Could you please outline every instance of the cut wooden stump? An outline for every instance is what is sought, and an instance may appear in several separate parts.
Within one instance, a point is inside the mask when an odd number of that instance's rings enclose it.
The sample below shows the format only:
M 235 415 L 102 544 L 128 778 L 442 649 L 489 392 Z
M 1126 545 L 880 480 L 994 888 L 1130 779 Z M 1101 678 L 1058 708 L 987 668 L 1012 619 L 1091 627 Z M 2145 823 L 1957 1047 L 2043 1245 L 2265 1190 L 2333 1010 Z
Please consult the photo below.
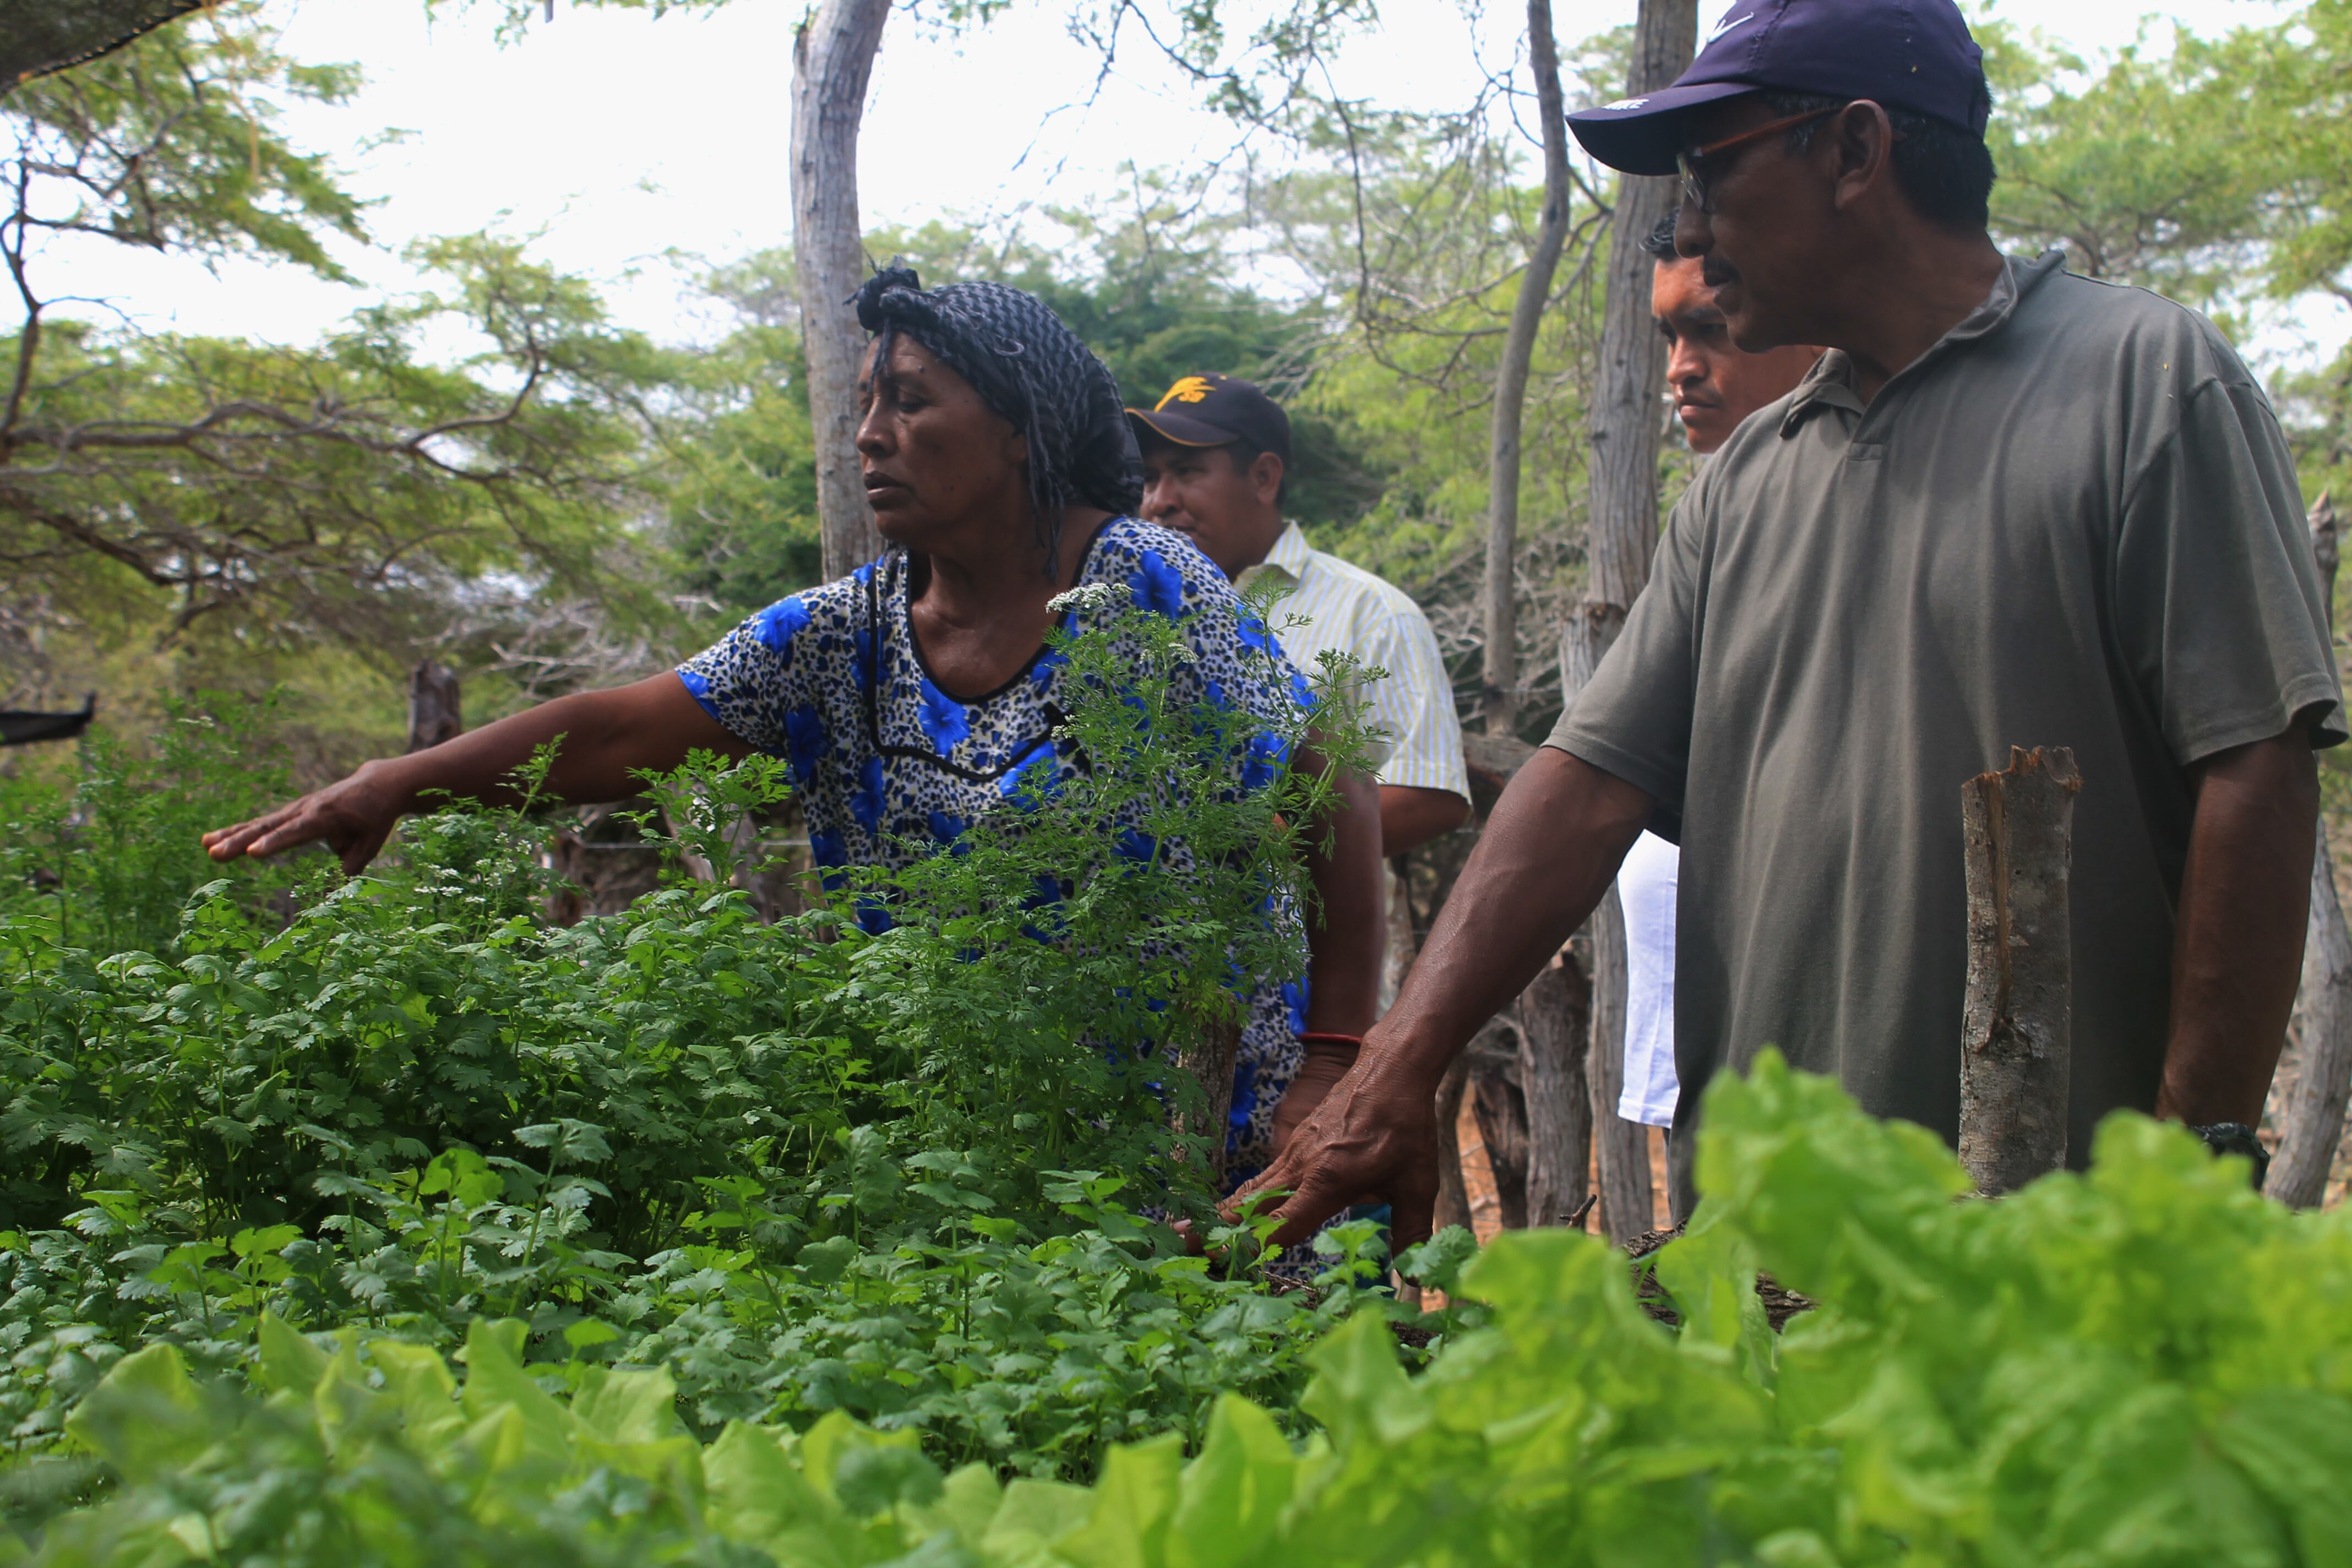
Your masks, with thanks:
M 1979 775 L 1963 785 L 1963 818 L 1969 906 L 1969 948 L 1960 1073 L 1959 1156 L 1980 1194 L 2004 1194 L 2064 1164 L 2067 1150 L 2071 1006 L 2070 868 L 2072 813 L 2082 783 L 2070 749 L 2012 749 L 2009 768 Z

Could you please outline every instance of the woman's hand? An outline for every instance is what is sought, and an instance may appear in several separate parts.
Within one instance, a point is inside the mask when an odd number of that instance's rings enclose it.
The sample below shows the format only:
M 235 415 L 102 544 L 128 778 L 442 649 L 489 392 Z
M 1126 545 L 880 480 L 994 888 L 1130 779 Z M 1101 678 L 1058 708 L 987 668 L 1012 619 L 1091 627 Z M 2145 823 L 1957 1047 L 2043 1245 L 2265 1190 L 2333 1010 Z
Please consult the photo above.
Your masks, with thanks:
M 1307 1033 L 1298 1037 L 1305 1050 L 1302 1064 L 1277 1105 L 1271 1126 L 1271 1144 L 1278 1156 L 1298 1127 L 1304 1123 L 1355 1064 L 1362 1044 L 1360 1038 L 1342 1035 Z
M 267 857 L 311 842 L 323 842 L 339 858 L 347 874 L 358 875 L 380 851 L 407 804 L 406 794 L 386 778 L 387 764 L 372 761 L 347 778 L 248 821 L 205 834 L 202 843 L 214 860 L 226 863 L 242 856 Z
M 640 773 L 674 769 L 696 748 L 740 760 L 750 749 L 704 711 L 674 673 L 666 672 L 624 687 L 560 698 L 407 756 L 370 762 L 348 778 L 250 821 L 205 835 L 203 844 L 215 860 L 274 854 L 307 842 L 325 842 L 354 876 L 380 851 L 399 816 L 424 802 L 474 800 L 489 805 L 521 805 L 512 774 L 542 745 L 557 748 L 538 798 L 584 805 L 628 798 L 641 786 Z

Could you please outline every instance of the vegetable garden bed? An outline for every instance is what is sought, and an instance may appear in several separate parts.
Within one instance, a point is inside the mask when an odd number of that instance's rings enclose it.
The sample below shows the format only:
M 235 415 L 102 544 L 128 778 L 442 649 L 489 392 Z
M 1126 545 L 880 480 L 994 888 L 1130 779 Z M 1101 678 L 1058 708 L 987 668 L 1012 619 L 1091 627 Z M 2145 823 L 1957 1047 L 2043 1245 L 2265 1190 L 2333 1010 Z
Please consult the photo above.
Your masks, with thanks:
M 1157 821 L 1157 842 L 1191 838 L 1231 875 L 1176 884 L 1107 849 L 1102 822 L 1244 736 L 1174 721 L 1107 681 L 1087 748 L 1137 763 L 891 882 L 853 882 L 814 914 L 762 926 L 738 892 L 677 885 L 571 931 L 539 921 L 541 829 L 517 815 L 448 813 L 410 826 L 402 866 L 361 884 L 310 887 L 289 925 L 269 878 L 195 885 L 187 817 L 233 810 L 250 741 L 192 726 L 151 775 L 101 746 L 73 801 L 9 798 L 0 918 L 0 1412 L 8 1432 L 0 1557 L 49 1563 L 626 1563 L 1214 1566 L 1241 1563 L 2327 1565 L 2352 1563 L 2352 1234 L 2340 1215 L 2291 1215 L 2179 1131 L 2122 1116 L 2102 1129 L 2094 1167 L 1983 1204 L 1932 1135 L 1863 1117 L 1835 1087 L 1766 1060 L 1709 1097 L 1697 1222 L 1643 1259 L 1658 1321 L 1619 1252 L 1579 1233 L 1445 1234 L 1402 1263 L 1455 1304 L 1423 1318 L 1387 1296 L 1371 1226 L 1332 1230 L 1313 1292 L 1267 1289 L 1247 1226 L 1219 1233 L 1225 1264 L 1185 1257 L 1150 1211 L 1209 1214 L 1177 1122 L 1189 1091 L 1136 1046 L 1223 994 L 1229 950 L 1262 972 L 1294 958 L 1259 918 L 1279 856 L 1227 854 L 1313 812 L 1278 790 Z M 722 858 L 730 813 L 773 790 L 769 773 L 703 769 L 668 784 L 689 847 Z M 1812 1303 L 1775 1334 L 1759 1270 Z

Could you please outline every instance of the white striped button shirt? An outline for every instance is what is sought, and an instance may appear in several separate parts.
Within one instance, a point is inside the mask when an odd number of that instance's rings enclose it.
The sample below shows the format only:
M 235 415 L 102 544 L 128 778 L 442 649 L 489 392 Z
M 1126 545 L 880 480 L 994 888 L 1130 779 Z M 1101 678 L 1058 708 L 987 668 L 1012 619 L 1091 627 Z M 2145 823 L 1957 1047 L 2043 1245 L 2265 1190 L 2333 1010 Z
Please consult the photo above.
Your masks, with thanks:
M 1308 546 L 1297 523 L 1289 522 L 1262 563 L 1243 570 L 1236 584 L 1244 589 L 1269 574 L 1292 586 L 1273 606 L 1269 617 L 1286 654 L 1310 679 L 1319 672 L 1318 656 L 1327 649 L 1348 654 L 1364 668 L 1387 671 L 1358 698 L 1369 703 L 1365 723 L 1389 737 L 1372 747 L 1381 784 L 1443 790 L 1470 799 L 1460 723 L 1433 629 L 1412 598 L 1370 572 Z

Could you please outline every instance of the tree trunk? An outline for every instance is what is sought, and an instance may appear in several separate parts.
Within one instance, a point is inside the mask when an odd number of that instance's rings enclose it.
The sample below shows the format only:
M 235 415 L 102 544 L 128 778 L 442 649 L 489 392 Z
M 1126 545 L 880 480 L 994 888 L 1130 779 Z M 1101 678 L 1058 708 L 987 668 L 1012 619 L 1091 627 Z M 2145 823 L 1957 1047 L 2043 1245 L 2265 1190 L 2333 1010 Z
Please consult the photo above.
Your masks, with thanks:
M 855 443 L 864 338 L 846 302 L 862 282 L 865 260 L 856 184 L 856 148 L 866 91 L 890 0 L 823 0 L 797 34 L 794 47 L 791 170 L 794 247 L 822 533 L 822 570 L 829 581 L 877 556 L 882 545 L 866 499 Z
M 1960 1072 L 1959 1157 L 1982 1194 L 1998 1196 L 2063 1165 L 2066 1156 L 2071 1047 L 2071 949 L 2069 886 L 2072 813 L 2082 783 L 2070 749 L 2013 749 L 2007 770 L 1981 774 L 1963 785 L 1963 820 L 1969 907 L 1969 947 Z
M 1549 0 L 1528 0 L 1528 37 L 1544 147 L 1545 196 L 1537 238 L 1524 269 L 1497 370 L 1490 428 L 1490 504 L 1484 591 L 1484 718 L 1488 733 L 1507 734 L 1515 728 L 1517 684 L 1514 564 L 1522 469 L 1521 436 L 1525 400 L 1535 342 L 1570 224 L 1570 182 L 1567 138 Z
M 1662 433 L 1664 352 L 1649 311 L 1654 262 L 1641 245 L 1647 234 L 1679 200 L 1679 184 L 1671 177 L 1621 175 L 1613 211 L 1598 372 L 1589 424 L 1588 571 L 1584 629 L 1593 666 L 1613 643 L 1633 602 L 1646 584 L 1658 533 L 1658 451 Z M 1696 47 L 1696 0 L 1641 0 L 1626 97 L 1639 97 L 1665 86 L 1688 65 Z
M 130 43 L 153 28 L 205 5 L 209 0 L 0 0 L 0 97 L 29 79 L 89 61 Z
M 1587 588 L 1580 612 L 1562 631 L 1562 675 L 1581 672 L 1567 695 L 1570 700 L 1612 645 L 1647 580 L 1658 534 L 1658 452 L 1663 423 L 1664 352 L 1650 315 L 1652 261 L 1640 242 L 1680 197 L 1673 178 L 1622 175 L 1613 210 L 1598 371 L 1589 423 Z M 1626 979 L 1622 911 L 1612 889 L 1593 915 L 1593 1031 L 1591 1067 L 1602 1230 L 1621 1242 L 1651 1227 L 1647 1132 L 1616 1116 L 1616 1092 L 1622 1082 Z M 1665 86 L 1687 66 L 1696 48 L 1696 0 L 1641 0 L 1625 96 L 1637 97 Z
M 412 753 L 441 743 L 463 732 L 459 677 L 429 658 L 412 668 L 408 680 L 408 723 L 406 751 Z
M 2268 1194 L 2294 1207 L 2316 1207 L 2324 1199 L 2352 1089 L 2352 937 L 2335 886 L 2327 826 L 2324 816 L 2319 820 L 2312 879 L 2312 911 L 2307 931 L 2299 1008 L 2303 1018 L 2300 1058 L 2278 1154 L 2265 1184 Z M 2334 591 L 2338 564 L 2337 517 L 2330 497 L 2324 493 L 2312 508 L 2309 523 L 2332 637 Z
M 1585 1062 L 1590 1029 L 1591 987 L 1580 965 L 1565 952 L 1559 963 L 1544 970 L 1519 997 L 1521 1079 L 1526 1100 L 1528 1131 L 1525 1209 L 1531 1226 L 1564 1226 L 1587 1197 L 1592 1119 L 1587 1093 Z

